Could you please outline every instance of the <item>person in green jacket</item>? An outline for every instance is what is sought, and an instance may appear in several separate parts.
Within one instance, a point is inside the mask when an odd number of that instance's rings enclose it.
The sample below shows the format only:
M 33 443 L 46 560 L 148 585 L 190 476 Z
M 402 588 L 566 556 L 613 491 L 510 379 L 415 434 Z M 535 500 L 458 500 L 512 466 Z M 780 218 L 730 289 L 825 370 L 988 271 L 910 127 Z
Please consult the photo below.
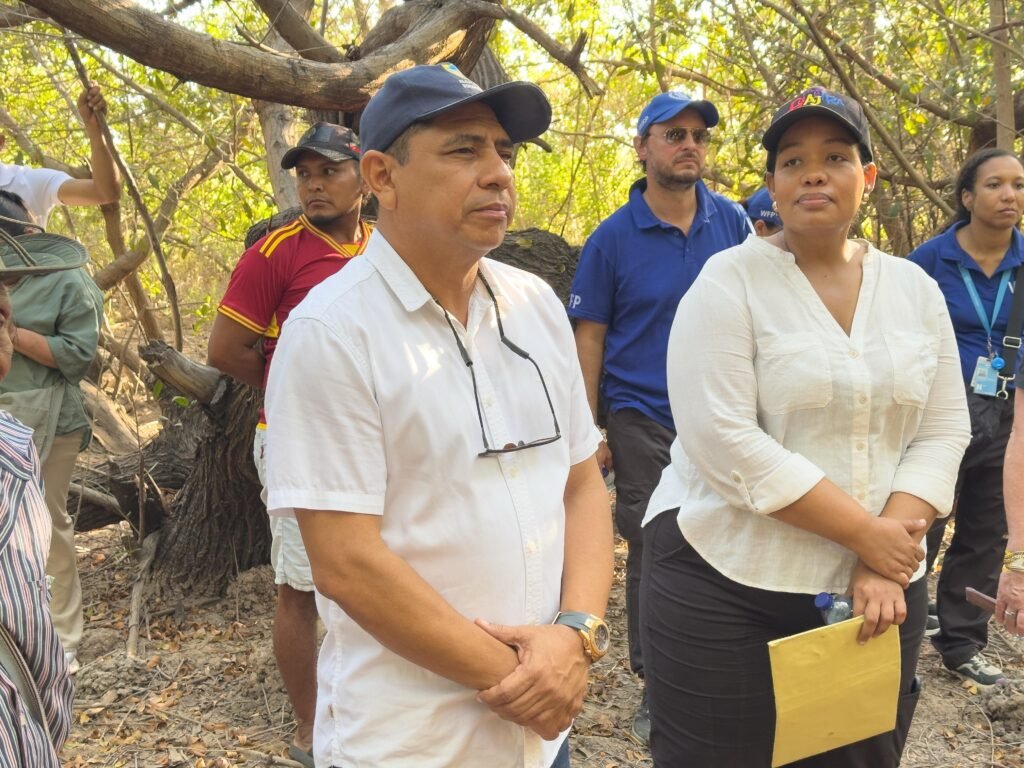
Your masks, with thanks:
M 83 608 L 81 586 L 76 565 L 73 523 L 67 512 L 67 496 L 77 454 L 87 446 L 92 434 L 79 385 L 96 353 L 102 316 L 103 294 L 81 266 L 50 274 L 25 276 L 10 287 L 14 324 L 14 352 L 10 374 L 0 383 L 0 405 L 35 430 L 34 439 L 41 458 L 46 503 L 54 526 L 46 571 L 52 578 L 51 615 L 72 673 L 78 669 L 77 652 L 83 629 Z M 84 247 L 68 238 L 42 233 L 17 195 L 0 191 L 0 228 L 15 236 L 39 267 L 88 261 Z M 2 251 L 5 263 L 19 258 L 9 246 Z

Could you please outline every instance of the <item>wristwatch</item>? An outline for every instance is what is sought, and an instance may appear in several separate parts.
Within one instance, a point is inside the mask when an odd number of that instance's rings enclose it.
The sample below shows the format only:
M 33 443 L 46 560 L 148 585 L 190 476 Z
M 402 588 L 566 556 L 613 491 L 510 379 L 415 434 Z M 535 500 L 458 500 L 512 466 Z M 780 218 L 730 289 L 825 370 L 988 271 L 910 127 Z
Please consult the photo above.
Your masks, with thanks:
M 569 611 L 557 613 L 553 623 L 567 626 L 576 630 L 582 639 L 585 652 L 593 664 L 607 653 L 610 643 L 610 633 L 607 625 L 600 617 L 582 612 Z

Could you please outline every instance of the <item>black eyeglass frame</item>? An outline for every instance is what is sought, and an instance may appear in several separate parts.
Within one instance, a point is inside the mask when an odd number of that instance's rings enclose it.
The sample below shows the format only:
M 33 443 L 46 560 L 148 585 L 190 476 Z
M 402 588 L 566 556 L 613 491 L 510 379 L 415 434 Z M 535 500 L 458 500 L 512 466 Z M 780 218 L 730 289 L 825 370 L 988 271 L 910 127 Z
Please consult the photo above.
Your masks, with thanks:
M 519 451 L 550 444 L 560 440 L 562 436 L 548 388 L 542 373 L 536 361 L 524 350 L 510 340 L 505 335 L 496 297 L 483 274 L 478 272 L 478 276 L 493 304 L 500 342 L 516 355 L 530 362 L 536 370 L 552 416 L 555 434 L 551 437 L 538 439 L 528 442 L 521 441 L 502 448 L 494 448 L 489 443 L 484 425 L 478 385 L 475 375 L 473 361 L 461 340 L 449 313 L 435 298 L 434 300 L 441 309 L 455 339 L 458 350 L 471 375 L 475 402 L 484 450 L 478 453 L 479 457 L 495 456 Z

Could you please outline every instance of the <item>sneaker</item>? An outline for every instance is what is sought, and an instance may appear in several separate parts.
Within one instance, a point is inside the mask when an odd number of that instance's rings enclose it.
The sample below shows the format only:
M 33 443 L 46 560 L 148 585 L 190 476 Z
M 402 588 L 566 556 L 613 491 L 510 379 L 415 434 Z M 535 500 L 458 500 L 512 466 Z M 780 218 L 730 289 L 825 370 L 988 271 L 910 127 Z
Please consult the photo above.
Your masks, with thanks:
M 930 638 L 938 634 L 940 630 L 940 625 L 938 617 L 936 615 L 928 614 L 924 633 L 924 638 Z
M 634 738 L 642 745 L 648 745 L 650 740 L 651 723 L 646 688 L 642 695 L 641 701 L 633 720 L 631 731 Z
M 69 675 L 74 675 L 79 671 L 80 665 L 75 651 L 66 651 L 65 654 L 66 663 L 68 668 Z
M 999 685 L 1006 685 L 1009 681 L 1001 669 L 987 660 L 981 653 L 977 653 L 966 662 L 950 670 L 963 679 L 983 688 Z

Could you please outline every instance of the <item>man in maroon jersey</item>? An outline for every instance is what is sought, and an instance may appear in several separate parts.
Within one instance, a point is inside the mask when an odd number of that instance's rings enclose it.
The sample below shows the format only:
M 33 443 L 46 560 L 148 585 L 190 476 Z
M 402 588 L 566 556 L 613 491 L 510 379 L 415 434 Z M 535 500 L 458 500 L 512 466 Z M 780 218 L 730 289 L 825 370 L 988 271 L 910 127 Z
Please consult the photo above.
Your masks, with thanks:
M 286 318 L 312 288 L 341 269 L 353 257 L 362 252 L 370 235 L 370 226 L 359 219 L 365 188 L 359 172 L 360 149 L 354 132 L 341 126 L 321 122 L 313 126 L 282 158 L 282 168 L 294 169 L 303 216 L 269 233 L 244 252 L 233 273 L 215 319 L 208 346 L 208 363 L 251 386 L 264 387 L 280 332 Z M 273 632 L 275 656 L 296 716 L 297 730 L 288 755 L 306 765 L 313 766 L 310 754 L 316 695 L 316 609 L 309 563 L 295 519 L 271 518 L 272 560 L 279 592 Z M 254 457 L 261 481 L 265 483 L 263 452 L 266 426 L 265 415 L 262 410 L 254 441 Z

